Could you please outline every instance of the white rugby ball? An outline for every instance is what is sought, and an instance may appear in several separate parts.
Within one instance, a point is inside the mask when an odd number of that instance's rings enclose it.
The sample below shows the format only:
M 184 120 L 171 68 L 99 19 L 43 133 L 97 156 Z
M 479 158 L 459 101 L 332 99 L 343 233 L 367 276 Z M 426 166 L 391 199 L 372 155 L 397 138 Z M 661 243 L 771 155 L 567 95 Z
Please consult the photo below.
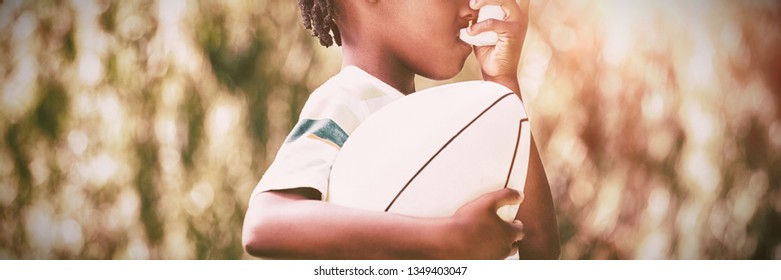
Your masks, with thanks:
M 332 203 L 349 207 L 389 212 L 418 217 L 445 217 L 453 215 L 460 207 L 486 193 L 508 187 L 522 191 L 525 184 L 530 147 L 530 127 L 523 104 L 518 95 L 502 85 L 491 82 L 474 81 L 445 85 L 410 94 L 384 107 L 364 121 L 347 139 L 337 157 L 332 168 L 326 200 Z M 499 209 L 498 213 L 506 222 L 514 219 L 519 205 L 510 205 Z

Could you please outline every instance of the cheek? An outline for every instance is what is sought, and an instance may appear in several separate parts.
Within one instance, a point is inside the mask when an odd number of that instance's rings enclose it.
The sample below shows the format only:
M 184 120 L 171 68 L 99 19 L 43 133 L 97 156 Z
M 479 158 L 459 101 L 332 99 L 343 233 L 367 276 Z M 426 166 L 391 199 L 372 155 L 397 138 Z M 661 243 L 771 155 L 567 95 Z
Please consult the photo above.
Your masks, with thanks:
M 467 57 L 471 52 L 471 48 L 467 48 L 459 43 L 457 36 L 459 31 L 449 24 L 434 24 L 433 18 L 428 18 L 426 21 L 416 22 L 410 25 L 406 25 L 395 30 L 409 30 L 404 34 L 395 34 L 400 35 L 400 40 L 395 42 L 402 45 L 396 45 L 397 55 L 416 73 L 431 79 L 448 79 L 458 74 L 461 70 Z

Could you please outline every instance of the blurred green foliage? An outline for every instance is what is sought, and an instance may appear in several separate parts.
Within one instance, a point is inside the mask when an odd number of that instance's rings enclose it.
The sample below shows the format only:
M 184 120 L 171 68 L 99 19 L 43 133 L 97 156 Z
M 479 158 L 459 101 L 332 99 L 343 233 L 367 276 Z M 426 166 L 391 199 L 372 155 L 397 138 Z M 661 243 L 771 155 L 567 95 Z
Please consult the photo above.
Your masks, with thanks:
M 241 226 L 249 195 L 293 124 L 309 93 L 340 69 L 339 48 L 324 49 L 303 30 L 295 2 L 281 0 L 237 1 L 31 1 L 7 0 L 0 3 L 0 259 L 249 259 L 240 246 Z M 531 23 L 519 74 L 553 192 L 561 231 L 563 259 L 602 259 L 609 258 L 712 259 L 781 258 L 781 48 L 781 5 L 776 1 L 551 1 L 532 1 Z M 448 82 L 418 79 L 418 88 L 480 77 L 472 57 L 461 74 Z

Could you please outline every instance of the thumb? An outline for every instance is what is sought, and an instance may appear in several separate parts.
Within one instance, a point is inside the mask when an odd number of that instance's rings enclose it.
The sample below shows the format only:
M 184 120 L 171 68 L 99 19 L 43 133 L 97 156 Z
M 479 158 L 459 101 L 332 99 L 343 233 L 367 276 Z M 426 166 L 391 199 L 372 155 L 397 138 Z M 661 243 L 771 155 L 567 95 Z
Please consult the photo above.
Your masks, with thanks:
M 491 210 L 495 212 L 500 208 L 506 205 L 510 205 L 517 204 L 521 203 L 524 195 L 515 190 L 510 188 L 504 188 L 504 189 L 490 193 L 489 193 L 484 196 L 490 206 Z

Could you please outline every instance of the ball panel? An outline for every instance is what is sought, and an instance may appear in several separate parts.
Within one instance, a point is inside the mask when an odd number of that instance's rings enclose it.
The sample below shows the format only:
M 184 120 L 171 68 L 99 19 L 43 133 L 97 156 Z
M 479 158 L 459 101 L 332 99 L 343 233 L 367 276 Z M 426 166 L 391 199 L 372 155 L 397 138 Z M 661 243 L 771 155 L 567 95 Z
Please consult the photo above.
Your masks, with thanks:
M 526 117 L 520 99 L 503 86 L 488 82 L 467 82 L 438 87 L 405 97 L 374 114 L 355 130 L 342 148 L 334 164 L 326 200 L 343 206 L 382 211 L 397 194 L 399 199 L 389 211 L 415 216 L 448 216 L 465 203 L 486 192 L 486 186 L 492 190 L 502 188 L 509 181 L 525 181 L 525 175 L 509 170 L 509 164 L 525 166 L 517 154 L 515 161 L 512 157 L 519 143 L 519 127 L 524 131 L 521 119 Z M 405 186 L 413 192 L 399 195 L 399 191 Z M 472 170 L 476 172 L 466 172 L 453 170 Z M 463 127 L 474 120 L 471 126 Z
M 451 215 L 464 204 L 487 192 L 498 190 L 504 187 L 515 150 L 519 123 L 515 107 L 519 105 L 510 98 L 504 98 L 489 109 L 458 135 L 418 174 L 399 197 L 389 211 L 403 214 L 430 217 L 445 217 Z
M 397 194 L 430 158 L 459 130 L 508 91 L 506 88 L 491 83 L 477 82 L 470 82 L 456 85 L 448 85 L 419 92 L 405 97 L 385 107 L 366 120 L 355 130 L 345 143 L 338 155 L 333 166 L 329 185 L 336 187 L 336 192 L 332 186 L 326 195 L 326 200 L 346 206 L 371 209 L 378 207 L 382 211 Z M 355 199 L 362 197 L 378 197 L 378 199 Z

